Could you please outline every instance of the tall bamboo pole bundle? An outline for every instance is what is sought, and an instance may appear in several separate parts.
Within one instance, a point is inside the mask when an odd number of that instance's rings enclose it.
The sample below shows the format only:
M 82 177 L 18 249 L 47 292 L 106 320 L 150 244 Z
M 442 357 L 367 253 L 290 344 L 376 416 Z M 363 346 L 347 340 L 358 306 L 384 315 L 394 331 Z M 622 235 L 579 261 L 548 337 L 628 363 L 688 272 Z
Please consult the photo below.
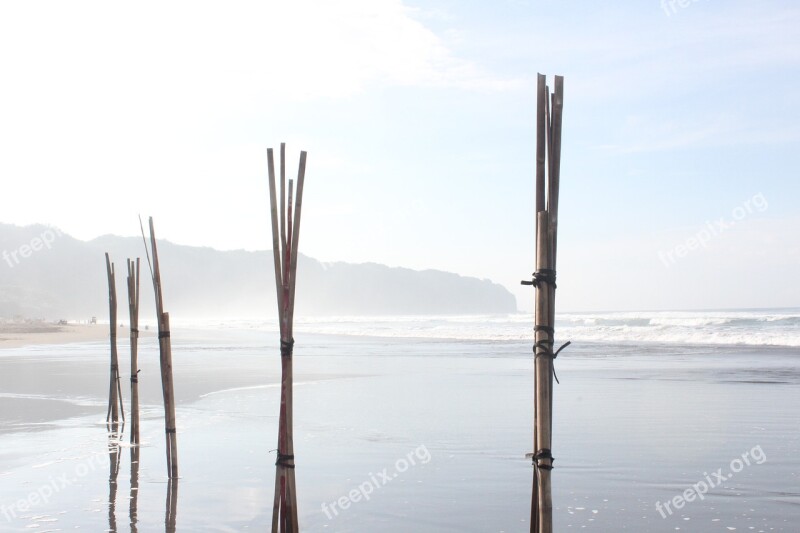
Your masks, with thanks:
M 532 533 L 552 533 L 552 487 L 551 474 L 553 466 L 552 445 L 552 429 L 554 361 L 558 354 L 569 342 L 554 352 L 555 297 L 558 209 L 563 101 L 563 77 L 556 76 L 552 98 L 544 75 L 539 73 L 537 91 L 536 199 L 536 270 L 531 281 L 522 283 L 535 286 L 534 367 L 534 452 L 530 454 L 534 466 L 530 529 Z
M 293 200 L 294 182 L 290 179 L 288 190 L 288 202 L 285 193 L 285 143 L 281 143 L 280 166 L 280 225 L 278 219 L 278 202 L 276 196 L 276 185 L 273 150 L 268 148 L 268 163 L 275 280 L 280 328 L 280 346 L 282 374 L 275 489 L 272 523 L 272 532 L 298 532 L 298 527 L 293 440 L 293 371 L 292 358 L 294 341 L 293 336 L 293 324 L 300 223 L 304 180 L 307 152 L 301 151 L 298 173 L 296 196 Z
M 178 478 L 178 465 L 175 402 L 173 382 L 171 345 L 169 314 L 163 311 L 163 296 L 157 247 L 154 228 L 153 218 L 149 217 L 150 240 L 152 256 L 147 250 L 143 227 L 142 232 L 151 272 L 154 289 L 157 315 L 162 389 L 165 413 L 166 454 L 168 474 L 170 478 Z
M 131 259 L 127 260 L 127 269 L 128 273 L 127 280 L 129 313 L 130 321 L 130 346 L 131 356 L 130 361 L 131 373 L 130 377 L 131 387 L 131 444 L 139 444 L 139 417 L 138 364 L 138 315 L 139 309 L 140 261 L 137 257 L 135 264 Z
M 124 410 L 121 391 L 117 347 L 117 306 L 114 264 L 110 260 L 109 254 L 105 253 L 109 293 L 110 331 L 110 372 L 109 401 L 107 415 L 107 421 L 115 424 L 119 421 L 120 413 L 124 422 Z

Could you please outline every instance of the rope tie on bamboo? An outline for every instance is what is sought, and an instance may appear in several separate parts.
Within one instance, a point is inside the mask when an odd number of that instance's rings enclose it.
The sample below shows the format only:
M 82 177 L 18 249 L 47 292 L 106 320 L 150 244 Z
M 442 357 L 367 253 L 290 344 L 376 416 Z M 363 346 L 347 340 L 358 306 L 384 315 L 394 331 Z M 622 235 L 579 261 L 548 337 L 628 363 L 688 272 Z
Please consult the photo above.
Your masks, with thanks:
M 539 288 L 542 283 L 551 285 L 554 289 L 557 287 L 556 282 L 556 270 L 543 268 L 533 273 L 533 281 L 528 281 L 524 280 L 520 282 L 523 285 L 531 285 Z
M 532 461 L 535 466 L 539 469 L 544 470 L 553 470 L 553 465 L 554 459 L 550 449 L 544 448 L 537 451 L 532 457 Z M 550 464 L 539 464 L 539 460 L 546 459 L 550 460 Z
M 130 333 L 134 333 L 138 334 L 139 332 L 140 331 L 136 328 L 131 328 L 130 331 Z
M 279 451 L 277 454 L 276 466 L 281 466 L 294 469 L 295 467 L 294 462 L 293 464 L 294 459 L 294 455 L 286 454 L 281 454 Z
M 165 431 L 166 434 L 176 434 L 176 428 L 166 428 Z
M 160 333 L 159 331 L 158 337 L 159 339 L 166 338 L 171 338 L 170 331 L 161 331 Z
M 565 343 L 554 352 L 553 351 L 554 339 L 553 341 L 554 332 L 554 328 L 550 326 L 538 325 L 534 327 L 534 332 L 544 331 L 548 334 L 548 338 L 541 339 L 534 344 L 533 350 L 535 357 L 546 356 L 551 357 L 554 361 L 562 350 L 571 344 L 571 340 Z M 552 365 L 553 376 L 556 382 L 560 385 L 560 382 L 557 376 L 554 365 Z
M 140 369 L 138 370 L 137 370 L 136 374 L 131 375 L 131 379 L 130 377 L 131 383 L 138 383 L 138 373 L 142 372 L 141 371 Z
M 282 357 L 291 357 L 293 353 L 294 340 L 293 338 L 288 341 L 281 340 L 280 345 L 280 351 Z

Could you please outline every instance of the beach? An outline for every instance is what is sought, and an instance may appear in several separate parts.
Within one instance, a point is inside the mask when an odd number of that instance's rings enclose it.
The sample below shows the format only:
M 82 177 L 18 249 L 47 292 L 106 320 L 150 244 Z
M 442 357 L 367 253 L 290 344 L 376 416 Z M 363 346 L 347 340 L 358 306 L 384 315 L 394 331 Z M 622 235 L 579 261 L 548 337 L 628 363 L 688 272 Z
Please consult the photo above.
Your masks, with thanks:
M 532 451 L 532 360 L 524 316 L 501 317 L 347 319 L 299 322 L 295 336 L 295 448 L 299 514 L 302 531 L 528 531 L 532 468 L 525 454 Z M 0 531 L 157 531 L 163 529 L 179 531 L 262 531 L 271 521 L 280 373 L 276 331 L 271 323 L 220 321 L 173 327 L 173 350 L 181 476 L 175 487 L 167 484 L 157 346 L 155 338 L 143 338 L 140 352 L 143 444 L 134 459 L 127 432 L 109 435 L 105 423 L 108 387 L 108 349 L 106 339 L 0 350 L 0 399 L 3 419 L 0 434 Z M 605 325 L 572 327 L 562 318 L 562 329 L 577 339 L 556 361 L 553 492 L 555 531 L 794 531 L 800 520 L 800 445 L 797 428 L 800 349 L 794 346 L 622 341 Z M 126 411 L 129 402 L 127 344 L 120 335 L 120 353 Z M 794 335 L 794 326 L 774 332 L 775 321 L 763 320 L 775 338 Z M 170 489 L 177 501 L 175 516 L 168 513 Z M 486 339 L 485 328 L 499 331 L 503 339 Z M 602 334 L 613 339 L 579 340 Z M 638 320 L 643 318 L 604 317 L 608 320 Z
M 26 346 L 44 344 L 62 344 L 97 341 L 107 339 L 109 335 L 108 325 L 90 324 L 61 324 L 36 321 L 32 322 L 5 323 L 0 321 L 0 349 L 15 348 Z M 124 335 L 121 330 L 120 335 Z

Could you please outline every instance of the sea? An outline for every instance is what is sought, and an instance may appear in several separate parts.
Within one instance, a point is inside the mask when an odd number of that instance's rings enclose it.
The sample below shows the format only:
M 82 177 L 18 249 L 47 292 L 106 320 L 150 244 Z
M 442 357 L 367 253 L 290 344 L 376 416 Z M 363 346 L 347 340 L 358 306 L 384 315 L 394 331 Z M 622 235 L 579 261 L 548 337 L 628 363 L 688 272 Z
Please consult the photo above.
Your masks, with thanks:
M 605 531 L 800 532 L 800 309 L 751 309 L 745 310 L 565 313 L 556 316 L 556 345 L 572 343 L 557 357 L 554 399 L 553 494 L 554 531 Z M 299 518 L 302 532 L 506 532 L 530 530 L 533 408 L 532 315 L 496 315 L 295 318 L 295 454 Z M 100 342 L 31 346 L 0 351 L 0 531 L 265 531 L 271 526 L 280 384 L 277 320 L 273 319 L 184 319 L 174 316 L 172 332 L 180 478 L 167 482 L 157 342 L 152 336 L 141 339 L 139 380 L 142 400 L 142 445 L 131 446 L 129 428 L 106 425 L 109 372 L 108 343 Z M 127 341 L 119 339 L 120 365 L 128 375 Z M 121 387 L 128 415 L 130 397 L 127 378 Z

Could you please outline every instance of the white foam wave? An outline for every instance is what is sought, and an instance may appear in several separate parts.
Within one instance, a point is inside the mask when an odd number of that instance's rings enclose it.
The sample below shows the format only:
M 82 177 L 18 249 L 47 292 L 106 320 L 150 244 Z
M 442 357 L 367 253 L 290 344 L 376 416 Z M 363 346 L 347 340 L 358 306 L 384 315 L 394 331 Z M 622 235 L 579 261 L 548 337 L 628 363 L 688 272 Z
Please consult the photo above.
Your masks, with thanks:
M 772 346 L 800 347 L 800 310 L 773 311 L 643 312 L 583 313 L 568 313 L 556 315 L 557 339 L 593 342 L 643 342 L 689 344 Z M 415 316 L 395 316 L 373 317 L 353 316 L 296 318 L 295 330 L 300 333 L 399 338 L 417 338 L 451 340 L 496 341 L 529 341 L 533 335 L 533 315 L 521 313 L 510 315 Z M 191 326 L 206 329 L 240 329 L 277 332 L 277 320 L 252 319 L 248 320 L 202 321 Z

